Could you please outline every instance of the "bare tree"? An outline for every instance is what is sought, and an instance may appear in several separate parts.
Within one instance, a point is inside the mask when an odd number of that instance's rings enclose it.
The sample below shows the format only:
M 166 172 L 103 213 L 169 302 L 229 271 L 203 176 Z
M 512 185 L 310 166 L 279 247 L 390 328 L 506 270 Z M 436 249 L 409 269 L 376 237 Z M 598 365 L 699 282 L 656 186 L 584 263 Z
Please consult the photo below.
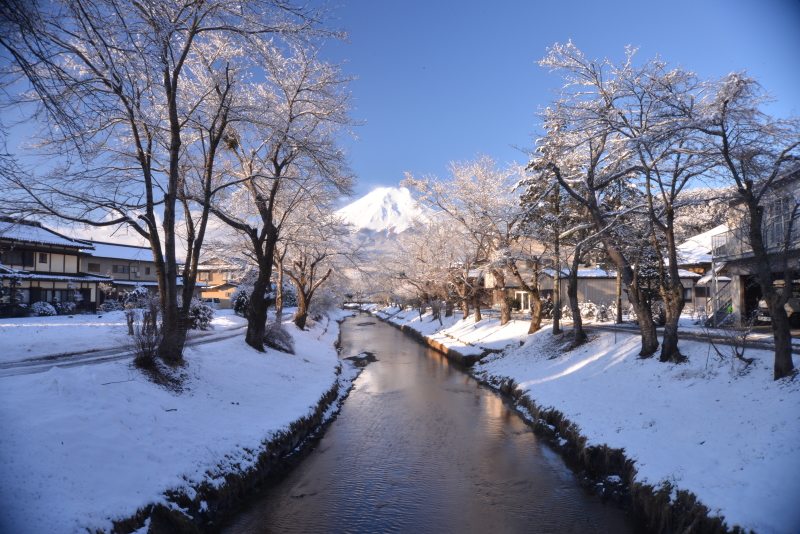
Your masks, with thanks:
M 285 240 L 287 253 L 283 261 L 283 270 L 296 287 L 298 303 L 297 310 L 293 319 L 296 326 L 301 330 L 305 329 L 314 296 L 319 289 L 331 276 L 336 271 L 341 271 L 344 266 L 353 266 L 358 260 L 358 245 L 348 243 L 350 231 L 328 208 L 316 206 L 309 213 L 304 210 L 294 210 L 294 216 L 303 221 L 302 229 Z
M 501 170 L 492 159 L 486 156 L 479 156 L 475 160 L 462 163 L 451 163 L 450 169 L 451 177 L 447 182 L 434 177 L 415 178 L 408 173 L 402 185 L 412 185 L 424 193 L 421 202 L 434 210 L 442 212 L 461 226 L 475 246 L 480 250 L 480 261 L 493 278 L 495 298 L 500 303 L 501 324 L 505 324 L 511 319 L 510 308 L 505 291 L 505 269 L 509 267 L 516 278 L 519 272 L 511 267 L 516 260 L 512 246 L 516 236 L 517 228 L 523 217 L 514 193 L 524 170 L 514 165 Z
M 610 231 L 623 216 L 645 206 L 618 202 L 620 192 L 625 192 L 628 184 L 638 176 L 639 162 L 634 159 L 636 154 L 626 139 L 618 134 L 602 117 L 613 112 L 617 98 L 622 98 L 620 86 L 614 81 L 626 78 L 632 67 L 633 50 L 629 50 L 627 60 L 617 67 L 606 60 L 601 62 L 588 60 L 572 43 L 554 46 L 540 64 L 560 72 L 566 83 L 556 104 L 542 113 L 545 124 L 560 125 L 538 142 L 532 166 L 550 172 L 572 198 L 587 209 L 591 221 L 609 256 L 621 273 L 622 280 L 628 290 L 628 297 L 637 313 L 642 339 L 641 356 L 646 357 L 655 353 L 659 344 L 649 305 L 632 264 L 623 248 Z
M 797 230 L 798 200 L 789 193 L 800 169 L 800 119 L 782 120 L 773 118 L 761 110 L 770 98 L 757 82 L 743 73 L 734 73 L 715 82 L 710 96 L 692 116 L 696 126 L 706 135 L 719 164 L 721 177 L 735 186 L 738 199 L 745 208 L 744 224 L 740 229 L 753 252 L 755 276 L 769 309 L 775 342 L 774 380 L 786 377 L 793 372 L 790 324 L 784 307 L 791 295 L 792 270 L 789 262 Z M 776 271 L 781 273 L 785 282 L 780 288 L 773 283 L 773 275 Z
M 345 153 L 339 146 L 339 137 L 353 122 L 349 115 L 350 97 L 344 86 L 348 80 L 342 76 L 338 67 L 319 60 L 317 50 L 310 46 L 291 46 L 287 52 L 265 44 L 254 58 L 263 69 L 268 82 L 251 94 L 251 106 L 248 120 L 231 126 L 227 139 L 229 160 L 226 171 L 236 185 L 227 189 L 225 195 L 220 195 L 212 208 L 214 215 L 246 237 L 251 258 L 258 268 L 250 303 L 246 341 L 254 348 L 262 350 L 272 272 L 275 259 L 275 248 L 281 236 L 283 226 L 297 207 L 313 196 L 349 193 L 352 181 Z
M 285 38 L 325 34 L 320 23 L 325 13 L 275 0 L 260 0 L 196 2 L 184 1 L 160 5 L 114 0 L 75 0 L 47 3 L 4 0 L 0 16 L 0 44 L 12 55 L 17 74 L 33 88 L 9 104 L 32 104 L 37 110 L 30 116 L 42 126 L 40 152 L 58 156 L 60 164 L 53 172 L 30 181 L 16 181 L 13 185 L 24 191 L 43 213 L 69 221 L 97 226 L 126 225 L 151 244 L 163 307 L 163 336 L 158 355 L 168 363 L 180 363 L 185 339 L 188 297 L 182 310 L 178 303 L 178 242 L 181 203 L 185 213 L 187 250 L 184 272 L 184 294 L 191 294 L 208 213 L 208 204 L 214 192 L 215 157 L 232 119 L 229 115 L 233 96 L 250 94 L 243 76 L 249 74 L 248 59 L 276 35 Z M 188 198 L 200 199 L 201 213 L 197 221 L 188 216 Z M 9 86 L 18 80 L 7 76 Z

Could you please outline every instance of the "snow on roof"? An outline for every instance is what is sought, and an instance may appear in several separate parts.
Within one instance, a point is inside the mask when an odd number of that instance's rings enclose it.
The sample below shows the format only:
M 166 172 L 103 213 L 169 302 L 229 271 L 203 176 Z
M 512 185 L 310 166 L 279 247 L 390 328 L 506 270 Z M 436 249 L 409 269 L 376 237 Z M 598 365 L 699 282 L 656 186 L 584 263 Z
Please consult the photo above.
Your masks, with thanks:
M 70 273 L 66 274 L 54 273 L 39 273 L 15 269 L 0 265 L 0 275 L 7 277 L 15 277 L 23 280 L 67 281 L 90 282 L 110 282 L 114 279 L 100 275 L 95 275 L 84 273 Z
M 150 247 L 144 247 L 129 245 L 111 244 L 113 243 L 90 241 L 95 250 L 92 254 L 95 257 L 129 260 L 134 261 L 153 261 L 153 255 Z
M 711 254 L 712 242 L 712 236 L 726 232 L 728 229 L 725 223 L 708 231 L 693 237 L 689 239 L 677 246 L 679 264 L 689 265 L 703 263 L 711 263 L 712 259 Z
M 597 268 L 595 269 L 578 269 L 578 278 L 616 278 L 616 271 L 607 271 Z M 546 276 L 554 277 L 555 273 L 555 269 L 546 269 L 542 271 Z M 565 278 L 569 276 L 569 271 L 561 269 L 561 277 Z
M 395 188 L 391 187 L 382 187 L 374 190 L 363 197 L 336 212 L 345 222 L 354 226 L 356 230 L 366 229 L 377 232 L 382 231 L 400 233 L 413 227 L 413 223 L 415 219 L 427 220 L 424 210 L 417 206 L 417 202 L 406 187 Z
M 80 241 L 71 239 L 61 235 L 53 231 L 36 225 L 21 223 L 14 223 L 6 221 L 0 221 L 0 239 L 5 239 L 24 242 L 63 246 L 82 249 L 91 249 L 92 247 Z
M 616 271 L 607 271 L 597 268 L 595 269 L 578 269 L 578 278 L 616 278 Z M 679 269 L 679 278 L 698 278 L 702 275 L 690 271 Z M 548 276 L 553 277 L 555 273 L 555 270 L 550 269 L 541 271 Z M 561 278 L 565 278 L 569 276 L 569 271 L 565 270 L 562 270 Z

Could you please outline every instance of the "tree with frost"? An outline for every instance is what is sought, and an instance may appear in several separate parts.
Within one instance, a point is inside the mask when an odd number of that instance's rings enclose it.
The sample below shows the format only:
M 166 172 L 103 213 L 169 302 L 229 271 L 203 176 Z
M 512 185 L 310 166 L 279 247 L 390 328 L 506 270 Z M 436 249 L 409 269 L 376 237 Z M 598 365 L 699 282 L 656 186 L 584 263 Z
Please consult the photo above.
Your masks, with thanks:
M 349 230 L 331 211 L 317 208 L 301 217 L 305 220 L 301 230 L 284 239 L 288 250 L 282 269 L 295 286 L 297 291 L 297 310 L 292 320 L 301 331 L 305 328 L 314 297 L 324 283 L 329 280 L 334 271 L 340 271 L 345 265 L 352 266 L 357 260 L 357 246 L 352 248 L 348 247 L 347 239 L 350 235 Z
M 244 236 L 251 261 L 257 268 L 251 296 L 246 342 L 258 350 L 262 350 L 276 246 L 281 238 L 284 225 L 294 211 L 311 197 L 325 198 L 349 193 L 353 180 L 347 162 L 346 154 L 340 146 L 340 138 L 354 122 L 349 116 L 350 96 L 345 87 L 348 79 L 342 76 L 339 67 L 320 60 L 318 47 L 293 45 L 283 49 L 268 43 L 257 50 L 253 59 L 263 70 L 267 81 L 251 94 L 247 120 L 231 125 L 225 140 L 227 145 L 225 170 L 233 185 L 217 196 L 212 207 L 214 215 Z
M 447 309 L 452 310 L 452 300 L 464 301 L 465 295 L 463 291 L 460 295 L 452 284 L 453 270 L 459 270 L 459 262 L 469 245 L 460 233 L 461 228 L 455 225 L 448 218 L 434 217 L 424 223 L 417 222 L 412 231 L 402 233 L 396 249 L 387 260 L 386 265 L 394 278 L 413 288 L 414 298 L 431 306 L 435 316 L 439 309 L 439 302 L 444 301 L 449 302 Z
M 538 169 L 534 166 L 529 166 L 530 176 L 521 182 L 520 204 L 524 212 L 524 218 L 519 233 L 529 240 L 541 243 L 538 265 L 548 264 L 553 273 L 553 334 L 561 333 L 560 320 L 564 297 L 561 293 L 561 283 L 564 261 L 570 265 L 567 276 L 567 300 L 572 316 L 574 343 L 580 343 L 586 340 L 586 335 L 583 329 L 577 291 L 578 279 L 578 268 L 597 241 L 596 234 L 586 222 L 586 210 L 568 195 L 550 173 L 548 168 Z
M 736 193 L 732 186 L 717 188 L 708 187 L 683 190 L 679 195 L 675 211 L 675 222 L 676 240 L 681 243 L 693 237 L 713 229 L 727 222 L 731 209 L 730 204 Z M 708 182 L 713 181 L 713 173 L 709 173 Z
M 211 201 L 217 189 L 216 157 L 232 123 L 244 120 L 240 110 L 235 119 L 231 114 L 238 101 L 256 93 L 253 58 L 276 41 L 331 34 L 320 25 L 325 12 L 276 0 L 217 0 L 206 2 L 181 1 L 158 5 L 116 0 L 68 0 L 43 3 L 5 0 L 0 15 L 0 42 L 14 61 L 4 80 L 10 90 L 21 78 L 32 87 L 4 104 L 35 106 L 30 118 L 42 127 L 37 153 L 56 156 L 58 163 L 50 173 L 11 183 L 33 200 L 42 214 L 94 226 L 126 226 L 151 244 L 162 302 L 163 336 L 157 353 L 166 363 L 181 363 L 197 266 Z M 178 224 L 184 219 L 187 255 L 183 265 L 183 306 L 179 306 Z M 188 212 L 190 203 L 200 204 L 200 217 L 195 221 Z
M 482 155 L 471 161 L 450 164 L 450 180 L 444 181 L 432 176 L 416 178 L 409 173 L 401 184 L 414 186 L 424 194 L 420 202 L 435 211 L 441 212 L 459 225 L 480 253 L 478 260 L 491 276 L 494 288 L 495 300 L 500 303 L 501 324 L 506 324 L 510 319 L 511 310 L 505 290 L 506 268 L 510 268 L 519 282 L 521 278 L 514 268 L 517 257 L 512 247 L 518 226 L 522 220 L 522 214 L 515 196 L 515 190 L 524 170 L 514 165 L 502 170 L 490 157 Z
M 617 206 L 612 212 L 606 208 L 614 204 L 613 196 L 629 187 L 636 188 L 635 182 L 639 176 L 639 162 L 635 159 L 636 153 L 626 138 L 609 126 L 608 121 L 597 119 L 608 113 L 615 113 L 614 105 L 622 90 L 618 80 L 626 78 L 633 67 L 632 60 L 633 51 L 629 50 L 627 60 L 620 65 L 613 65 L 607 59 L 601 62 L 588 60 L 572 43 L 554 46 L 540 64 L 560 73 L 567 84 L 559 92 L 559 100 L 542 113 L 545 123 L 564 125 L 538 141 L 532 165 L 538 169 L 547 169 L 574 200 L 586 208 L 589 218 L 607 253 L 616 266 L 628 291 L 628 297 L 638 317 L 642 339 L 641 356 L 646 357 L 655 353 L 659 344 L 648 300 L 630 261 L 619 241 L 615 240 L 610 231 L 624 216 L 645 208 L 647 204 Z
M 617 135 L 632 153 L 631 162 L 638 162 L 638 173 L 646 199 L 650 226 L 651 250 L 656 252 L 659 292 L 665 308 L 666 320 L 660 360 L 676 362 L 682 359 L 678 346 L 678 322 L 684 305 L 683 288 L 679 275 L 675 221 L 681 193 L 712 168 L 713 162 L 703 149 L 702 138 L 692 129 L 688 127 L 686 117 L 694 114 L 694 109 L 703 96 L 704 85 L 694 73 L 678 68 L 672 69 L 664 62 L 657 60 L 647 61 L 637 68 L 630 65 L 631 51 L 626 66 L 616 71 L 614 95 L 603 107 L 589 107 L 590 119 L 606 126 Z
M 736 199 L 746 212 L 739 230 L 753 254 L 755 277 L 769 310 L 775 342 L 774 380 L 793 374 L 790 325 L 784 306 L 791 296 L 791 284 L 775 285 L 773 279 L 773 272 L 781 273 L 785 282 L 793 279 L 790 258 L 791 244 L 797 241 L 799 205 L 797 195 L 789 192 L 800 171 L 800 119 L 780 120 L 767 115 L 763 109 L 771 98 L 756 81 L 742 73 L 734 73 L 710 83 L 709 94 L 690 115 L 694 126 L 705 136 L 706 150 L 716 159 L 719 179 L 735 187 Z

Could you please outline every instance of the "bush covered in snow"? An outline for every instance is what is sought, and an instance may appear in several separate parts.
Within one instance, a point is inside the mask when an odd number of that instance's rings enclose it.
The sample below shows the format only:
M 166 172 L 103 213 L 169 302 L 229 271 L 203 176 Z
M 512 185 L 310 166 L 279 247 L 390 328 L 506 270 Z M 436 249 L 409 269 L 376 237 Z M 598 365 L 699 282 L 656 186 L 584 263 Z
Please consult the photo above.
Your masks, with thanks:
M 29 311 L 29 315 L 34 317 L 39 316 L 55 316 L 57 313 L 55 308 L 50 304 L 46 302 L 36 302 L 30 306 Z
M 272 322 L 265 325 L 264 342 L 268 347 L 290 354 L 295 354 L 294 341 L 290 333 L 285 329 L 281 323 L 276 323 Z
M 122 303 L 118 301 L 114 300 L 108 300 L 100 305 L 100 310 L 106 312 L 119 311 L 125 309 Z
M 549 296 L 541 300 L 542 310 L 542 318 L 547 319 L 552 319 L 553 317 L 554 304 Z
M 145 286 L 137 285 L 134 289 L 127 293 L 124 298 L 124 304 L 129 307 L 133 307 L 137 308 L 144 307 L 149 296 L 149 292 Z
M 60 302 L 56 303 L 56 307 L 59 314 L 67 315 L 73 313 L 76 307 L 76 303 L 67 301 L 68 302 Z
M 235 314 L 242 316 L 246 316 L 250 303 L 249 289 L 241 285 L 234 293 L 231 298 L 231 306 Z
M 207 304 L 195 297 L 191 301 L 189 313 L 189 325 L 190 329 L 194 329 L 207 330 L 209 327 L 214 315 L 214 310 Z

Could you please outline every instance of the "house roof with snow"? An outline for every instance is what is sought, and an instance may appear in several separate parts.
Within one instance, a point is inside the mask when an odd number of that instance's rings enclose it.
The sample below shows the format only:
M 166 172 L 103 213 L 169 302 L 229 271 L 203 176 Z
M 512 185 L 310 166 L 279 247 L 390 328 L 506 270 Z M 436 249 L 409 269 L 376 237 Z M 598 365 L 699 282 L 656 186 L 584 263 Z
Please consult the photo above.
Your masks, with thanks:
M 97 241 L 87 241 L 94 249 L 92 256 L 102 258 L 120 259 L 132 261 L 153 261 L 153 255 L 150 247 L 146 247 Z
M 93 247 L 81 241 L 69 238 L 43 227 L 37 223 L 27 222 L 13 222 L 5 220 L 0 220 L 0 239 L 14 241 L 24 243 L 54 245 L 78 249 L 87 249 L 91 250 Z
M 616 278 L 616 271 L 611 270 L 607 271 L 599 268 L 594 269 L 578 269 L 578 278 L 586 279 L 587 278 Z M 680 278 L 700 278 L 701 275 L 687 270 L 679 269 L 678 273 Z M 548 270 L 543 270 L 542 273 L 550 277 L 554 277 L 555 271 L 553 268 Z M 561 274 L 562 279 L 566 279 L 569 275 L 569 271 L 563 270 L 562 269 Z
M 6 266 L 0 265 L 0 278 L 17 278 L 21 280 L 58 281 L 93 282 L 113 282 L 113 278 L 100 275 L 81 273 L 43 273 L 14 269 Z
M 712 259 L 711 255 L 712 245 L 712 236 L 728 231 L 727 224 L 723 224 L 708 231 L 693 237 L 689 239 L 677 246 L 679 265 L 693 265 L 705 263 L 711 263 Z

